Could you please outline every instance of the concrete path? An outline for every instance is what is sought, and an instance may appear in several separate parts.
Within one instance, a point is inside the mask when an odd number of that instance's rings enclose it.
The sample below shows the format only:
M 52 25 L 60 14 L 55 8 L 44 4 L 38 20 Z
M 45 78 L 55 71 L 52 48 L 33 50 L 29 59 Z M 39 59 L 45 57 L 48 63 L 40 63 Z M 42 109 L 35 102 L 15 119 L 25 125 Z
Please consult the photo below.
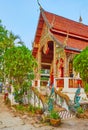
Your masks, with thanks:
M 71 119 L 63 120 L 61 125 L 58 127 L 54 127 L 47 125 L 38 123 L 38 120 L 37 122 L 36 118 L 27 117 L 26 115 L 25 115 L 21 117 L 17 115 L 15 115 L 13 114 L 13 110 L 8 108 L 4 103 L 3 100 L 3 95 L 0 94 L 0 130 L 88 130 L 88 119 L 79 119 L 75 118 L 75 117 Z

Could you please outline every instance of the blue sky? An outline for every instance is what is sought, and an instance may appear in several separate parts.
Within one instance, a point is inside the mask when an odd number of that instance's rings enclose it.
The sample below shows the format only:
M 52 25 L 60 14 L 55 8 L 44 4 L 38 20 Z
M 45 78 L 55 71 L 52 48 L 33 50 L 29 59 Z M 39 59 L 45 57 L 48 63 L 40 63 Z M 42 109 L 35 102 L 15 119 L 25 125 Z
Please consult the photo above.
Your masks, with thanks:
M 39 16 L 40 10 L 39 12 L 39 7 L 37 3 L 37 0 L 0 0 L 0 19 L 2 20 L 2 24 L 6 26 L 6 28 L 14 33 L 14 34 L 19 35 L 24 42 L 26 46 L 30 49 L 32 49 L 32 42 L 33 42 L 36 30 Z M 75 21 L 79 21 L 80 14 L 82 16 L 83 22 L 84 24 L 88 24 L 88 0 L 41 0 L 39 1 L 42 6 L 45 10 L 56 14 L 73 20 Z

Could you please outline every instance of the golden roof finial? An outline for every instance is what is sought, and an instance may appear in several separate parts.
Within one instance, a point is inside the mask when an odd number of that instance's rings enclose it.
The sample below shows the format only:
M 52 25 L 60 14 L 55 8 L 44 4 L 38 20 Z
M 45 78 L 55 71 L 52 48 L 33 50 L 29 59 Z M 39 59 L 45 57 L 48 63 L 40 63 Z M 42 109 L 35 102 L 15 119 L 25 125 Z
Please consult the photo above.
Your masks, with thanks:
M 82 18 L 80 14 L 79 21 L 81 24 L 82 22 Z

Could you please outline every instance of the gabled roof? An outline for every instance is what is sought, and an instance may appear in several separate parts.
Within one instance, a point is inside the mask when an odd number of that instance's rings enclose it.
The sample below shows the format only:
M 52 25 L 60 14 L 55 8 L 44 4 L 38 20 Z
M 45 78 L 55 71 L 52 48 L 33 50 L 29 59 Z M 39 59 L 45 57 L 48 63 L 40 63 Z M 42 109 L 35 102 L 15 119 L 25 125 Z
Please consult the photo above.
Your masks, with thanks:
M 78 22 L 65 18 L 61 16 L 55 15 L 57 14 L 50 13 L 45 11 L 44 13 L 48 21 L 52 27 L 52 28 L 55 32 L 57 30 L 62 31 L 67 33 L 67 32 L 72 34 L 84 37 L 88 38 L 88 26 Z
M 61 43 L 62 41 L 62 45 L 65 41 L 67 36 L 68 37 L 67 41 L 65 42 L 67 42 L 67 46 L 73 48 L 77 48 L 75 49 L 83 50 L 87 45 L 88 47 L 88 26 L 78 22 L 76 22 L 72 20 L 56 15 L 45 11 L 44 13 L 51 26 L 51 29 L 50 29 L 56 39 L 58 39 Z
M 68 19 L 46 11 L 41 8 L 39 20 L 36 33 L 34 42 L 38 44 L 41 36 L 42 28 L 44 23 L 46 23 L 46 24 L 48 27 L 51 34 L 53 35 L 54 39 L 55 39 L 59 42 L 58 43 L 63 45 L 62 47 L 68 48 L 71 49 L 71 48 L 74 49 L 81 51 L 82 50 L 87 46 L 88 46 L 88 26 L 78 22 Z M 65 46 L 64 44 L 65 42 Z

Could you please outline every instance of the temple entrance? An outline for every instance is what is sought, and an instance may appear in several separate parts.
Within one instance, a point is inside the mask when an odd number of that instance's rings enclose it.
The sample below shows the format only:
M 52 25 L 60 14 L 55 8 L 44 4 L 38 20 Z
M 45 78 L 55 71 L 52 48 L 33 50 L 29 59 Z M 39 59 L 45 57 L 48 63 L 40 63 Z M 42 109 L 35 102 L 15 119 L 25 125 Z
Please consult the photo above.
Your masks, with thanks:
M 52 68 L 53 54 L 53 49 L 54 51 L 53 47 L 54 49 L 53 41 L 49 41 L 42 47 L 41 54 L 41 73 L 40 77 L 41 75 L 40 82 L 40 86 L 42 86 L 46 87 L 49 80 L 53 75 L 51 75 L 52 71 L 51 72 Z

